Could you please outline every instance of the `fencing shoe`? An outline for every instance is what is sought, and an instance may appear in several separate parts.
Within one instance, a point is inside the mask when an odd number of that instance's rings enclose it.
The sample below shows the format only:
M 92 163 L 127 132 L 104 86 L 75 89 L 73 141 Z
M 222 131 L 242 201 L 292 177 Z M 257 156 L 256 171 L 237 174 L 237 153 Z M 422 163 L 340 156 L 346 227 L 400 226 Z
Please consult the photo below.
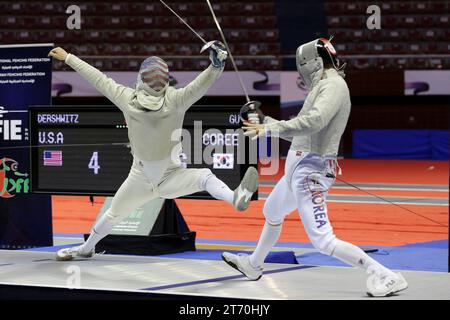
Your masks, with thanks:
M 61 261 L 67 261 L 72 260 L 77 257 L 84 258 L 92 258 L 95 253 L 95 249 L 89 252 L 82 252 L 82 245 L 74 247 L 61 249 L 62 250 L 57 251 L 56 256 L 56 260 Z
M 390 296 L 396 293 L 407 289 L 408 284 L 404 277 L 400 273 L 382 274 L 370 268 L 367 271 L 370 275 L 367 280 L 367 287 L 368 291 L 367 294 L 372 297 L 385 297 Z
M 244 275 L 250 280 L 257 281 L 262 277 L 262 273 L 263 269 L 261 268 L 254 268 L 250 263 L 248 255 L 240 253 L 236 255 L 226 252 L 222 253 L 222 259 L 229 265 L 240 272 Z
M 248 207 L 253 193 L 257 191 L 259 183 L 258 172 L 254 167 L 249 167 L 246 172 L 240 184 L 234 191 L 233 204 L 237 211 L 245 211 Z

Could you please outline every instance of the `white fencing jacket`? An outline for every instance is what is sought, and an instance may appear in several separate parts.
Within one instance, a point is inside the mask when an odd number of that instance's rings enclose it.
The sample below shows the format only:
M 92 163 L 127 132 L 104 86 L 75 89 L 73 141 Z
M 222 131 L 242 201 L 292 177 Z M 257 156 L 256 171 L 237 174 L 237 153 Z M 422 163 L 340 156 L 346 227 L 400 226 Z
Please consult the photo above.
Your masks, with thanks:
M 223 68 L 216 68 L 211 65 L 185 87 L 181 89 L 176 89 L 172 87 L 168 87 L 161 99 L 164 99 L 161 109 L 154 111 L 146 110 L 142 105 L 158 103 L 161 97 L 153 97 L 143 90 L 138 90 L 118 84 L 97 69 L 70 53 L 66 59 L 66 63 L 76 71 L 99 91 L 110 100 L 123 112 L 128 128 L 128 136 L 133 154 L 140 160 L 153 161 L 166 159 L 174 155 L 174 150 L 181 150 L 181 133 L 185 112 L 204 95 L 222 73 Z
M 346 126 L 350 112 L 351 104 L 349 91 L 346 82 L 338 73 L 335 69 L 326 69 L 321 80 L 317 82 L 307 96 L 303 106 L 297 117 L 287 121 L 278 121 L 270 117 L 266 116 L 264 121 L 266 130 L 271 132 L 274 135 L 279 134 L 281 138 L 292 141 L 290 150 L 315 153 L 322 155 L 337 156 L 338 152 L 340 140 Z

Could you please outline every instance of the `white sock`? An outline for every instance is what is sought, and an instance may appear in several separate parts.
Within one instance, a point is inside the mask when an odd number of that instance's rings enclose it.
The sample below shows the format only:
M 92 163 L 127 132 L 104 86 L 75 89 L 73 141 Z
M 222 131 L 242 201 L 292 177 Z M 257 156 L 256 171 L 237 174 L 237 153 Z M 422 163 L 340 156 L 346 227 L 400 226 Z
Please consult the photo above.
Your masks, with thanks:
M 393 272 L 382 265 L 369 256 L 360 248 L 350 243 L 342 241 L 338 239 L 336 241 L 336 246 L 332 254 L 335 257 L 344 262 L 353 266 L 367 270 L 370 266 L 376 266 L 380 270 L 382 274 L 392 274 Z
M 270 251 L 274 246 L 278 240 L 281 233 L 282 228 L 282 224 L 274 226 L 266 222 L 256 248 L 255 250 L 249 258 L 252 266 L 256 268 L 260 268 L 263 264 L 265 259 Z
M 82 246 L 81 251 L 87 253 L 92 251 L 95 247 L 98 242 L 107 235 L 108 235 L 111 230 L 114 226 L 115 224 L 111 223 L 109 218 L 108 217 L 108 212 L 106 212 L 95 224 L 92 230 L 90 235 L 86 241 Z
M 210 175 L 207 179 L 204 185 L 205 185 L 205 190 L 212 196 L 217 199 L 226 201 L 228 203 L 232 205 L 233 205 L 233 201 L 234 193 L 224 182 L 219 179 L 214 175 Z

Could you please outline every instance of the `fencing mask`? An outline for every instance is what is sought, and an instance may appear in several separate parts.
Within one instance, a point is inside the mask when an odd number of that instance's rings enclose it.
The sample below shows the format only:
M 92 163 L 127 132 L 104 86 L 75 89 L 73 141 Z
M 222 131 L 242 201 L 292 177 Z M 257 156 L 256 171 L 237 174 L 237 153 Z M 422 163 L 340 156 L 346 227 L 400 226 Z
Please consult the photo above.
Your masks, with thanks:
M 169 72 L 167 63 L 163 59 L 153 56 L 144 60 L 141 65 L 140 68 L 137 81 L 137 92 L 138 90 L 137 98 L 139 106 L 154 111 L 159 110 L 163 104 L 165 92 L 169 84 Z
M 309 90 L 322 78 L 324 67 L 324 63 L 331 64 L 338 72 L 340 69 L 336 51 L 329 40 L 325 38 L 320 38 L 299 46 L 296 53 L 296 59 L 297 69 L 300 75 L 302 84 Z

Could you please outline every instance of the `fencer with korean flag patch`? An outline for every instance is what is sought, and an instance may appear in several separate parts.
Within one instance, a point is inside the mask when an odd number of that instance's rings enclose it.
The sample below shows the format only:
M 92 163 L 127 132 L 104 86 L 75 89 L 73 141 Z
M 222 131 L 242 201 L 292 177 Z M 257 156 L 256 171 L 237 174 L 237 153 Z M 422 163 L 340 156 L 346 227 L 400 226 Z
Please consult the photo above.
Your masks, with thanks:
M 248 126 L 247 131 L 253 131 L 258 135 L 269 132 L 284 139 L 292 141 L 285 165 L 284 175 L 268 197 L 263 209 L 266 222 L 256 249 L 251 256 L 224 253 L 222 257 L 229 265 L 243 273 L 251 280 L 257 279 L 262 273 L 261 268 L 266 257 L 279 238 L 285 217 L 297 208 L 304 227 L 311 242 L 318 251 L 324 254 L 333 256 L 350 265 L 367 270 L 370 274 L 371 281 L 367 282 L 368 294 L 372 296 L 387 296 L 407 288 L 407 282 L 402 276 L 386 268 L 366 254 L 363 250 L 356 246 L 338 239 L 334 233 L 330 222 L 326 200 L 328 193 L 340 171 L 337 162 L 339 143 L 348 121 L 351 106 L 349 90 L 337 63 L 337 54 L 327 39 L 317 39 L 300 46 L 297 50 L 297 67 L 300 75 L 309 91 L 308 95 L 297 117 L 281 122 L 265 115 L 263 125 L 255 124 Z M 328 68 L 324 68 L 325 60 Z

